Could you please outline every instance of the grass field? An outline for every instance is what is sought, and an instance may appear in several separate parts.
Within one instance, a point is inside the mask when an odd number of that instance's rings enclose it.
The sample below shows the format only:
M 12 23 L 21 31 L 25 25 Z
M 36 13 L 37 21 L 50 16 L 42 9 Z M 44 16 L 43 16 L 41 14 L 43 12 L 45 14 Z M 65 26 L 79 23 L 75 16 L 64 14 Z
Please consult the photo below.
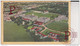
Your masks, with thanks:
M 32 27 L 33 26 L 29 26 L 28 29 L 31 29 Z
M 56 16 L 54 17 L 58 16 L 58 14 L 50 13 L 46 13 L 48 14 L 41 13 L 31 12 L 27 12 L 26 15 L 32 15 L 33 14 L 39 17 L 47 17 Z
M 66 31 L 68 31 L 68 23 L 60 22 L 53 22 L 47 25 L 46 26 L 50 29 L 63 32 Z
M 28 41 L 26 42 L 30 41 L 34 41 L 31 36 L 29 32 L 25 32 L 27 31 L 22 27 L 24 26 L 19 25 L 21 26 L 17 26 L 17 24 L 12 22 L 4 22 L 4 41 L 9 42 L 23 42 Z
M 47 35 L 51 32 L 58 34 L 65 35 L 59 32 L 53 31 L 47 29 L 43 32 L 41 32 L 45 35 Z

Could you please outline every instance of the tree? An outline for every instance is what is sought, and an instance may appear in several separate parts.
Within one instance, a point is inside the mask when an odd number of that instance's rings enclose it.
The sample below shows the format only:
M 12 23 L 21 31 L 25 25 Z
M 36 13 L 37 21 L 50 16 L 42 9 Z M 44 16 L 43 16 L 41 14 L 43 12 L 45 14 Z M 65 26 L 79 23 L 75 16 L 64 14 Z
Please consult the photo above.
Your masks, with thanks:
M 16 25 L 18 25 L 22 24 L 23 20 L 22 21 L 22 17 L 18 16 L 20 17 L 17 17 L 15 22 L 18 24 Z
M 68 36 L 66 40 L 65 38 L 65 35 L 59 35 L 58 34 L 57 39 L 59 39 L 60 42 L 63 42 L 68 40 Z
M 13 22 L 14 21 L 16 20 L 17 19 L 13 17 L 15 16 L 11 16 L 10 18 Z

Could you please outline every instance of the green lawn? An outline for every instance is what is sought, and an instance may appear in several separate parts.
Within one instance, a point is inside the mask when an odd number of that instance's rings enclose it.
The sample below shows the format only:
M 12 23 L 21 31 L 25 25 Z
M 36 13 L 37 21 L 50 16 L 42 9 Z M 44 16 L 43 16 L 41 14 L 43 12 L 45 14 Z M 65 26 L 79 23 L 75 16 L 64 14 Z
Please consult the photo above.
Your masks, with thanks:
M 62 22 L 53 22 L 47 25 L 46 26 L 50 29 L 63 32 L 66 31 L 68 31 L 68 23 L 65 23 L 61 21 Z
M 33 26 L 29 26 L 28 29 L 31 29 L 32 27 Z
M 27 12 L 26 15 L 32 15 L 33 14 L 39 17 L 47 17 L 56 16 L 54 17 L 58 16 L 58 14 L 50 13 L 45 14 L 43 13 L 39 13 L 31 12 Z
M 24 27 L 20 25 L 19 27 L 16 23 L 10 22 L 4 22 L 4 41 L 9 42 L 23 42 L 28 41 L 26 42 L 30 41 L 34 41 L 33 40 L 29 32 L 25 32 L 27 31 L 23 28 Z
M 51 31 L 47 29 L 46 30 L 42 32 L 42 34 L 47 35 L 49 35 L 47 34 L 51 32 Z
M 43 35 L 47 35 L 51 32 L 58 34 L 65 35 L 59 32 L 53 31 L 47 29 L 41 33 L 45 34 Z

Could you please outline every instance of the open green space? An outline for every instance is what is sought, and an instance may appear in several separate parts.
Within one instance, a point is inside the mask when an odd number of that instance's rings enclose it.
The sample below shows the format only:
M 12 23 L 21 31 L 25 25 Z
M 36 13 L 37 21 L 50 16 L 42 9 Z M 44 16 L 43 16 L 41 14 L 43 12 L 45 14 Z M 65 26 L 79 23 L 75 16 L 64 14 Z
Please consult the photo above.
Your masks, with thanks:
M 58 40 L 59 38 L 61 42 L 65 41 L 63 42 L 67 41 L 65 39 L 65 34 L 59 32 L 53 31 L 47 29 L 43 32 L 41 32 L 45 35 L 47 35 L 51 32 L 58 34 L 59 34 L 61 35 L 57 36 Z
M 28 29 L 31 29 L 32 27 L 33 26 L 29 26 Z
M 47 25 L 46 26 L 50 29 L 63 32 L 68 31 L 68 23 L 65 23 L 61 21 L 62 22 L 58 21 L 60 22 L 54 22 L 50 23 Z
M 59 32 L 57 32 L 53 30 L 53 31 L 47 29 L 41 33 L 45 34 L 43 35 L 47 35 L 51 32 L 58 34 L 65 35 Z
M 33 14 L 39 17 L 48 17 L 48 18 L 52 16 L 57 17 L 59 15 L 54 13 L 48 13 L 46 14 L 42 13 L 38 13 L 34 12 L 30 11 L 32 12 L 27 12 L 26 15 L 32 15 Z
M 16 23 L 12 22 L 4 22 L 4 41 L 7 42 L 27 42 L 25 41 L 29 42 L 27 41 L 31 42 L 34 41 L 31 36 L 29 32 L 26 32 L 26 31 L 21 24 L 19 27 Z

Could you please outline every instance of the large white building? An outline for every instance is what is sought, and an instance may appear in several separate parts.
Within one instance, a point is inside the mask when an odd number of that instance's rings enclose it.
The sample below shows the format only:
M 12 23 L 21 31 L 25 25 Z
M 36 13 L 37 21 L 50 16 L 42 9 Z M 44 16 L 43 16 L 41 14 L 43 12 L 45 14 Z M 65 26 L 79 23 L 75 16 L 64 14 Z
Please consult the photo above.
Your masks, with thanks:
M 55 17 L 55 21 L 67 20 L 68 20 L 68 16 L 67 18 L 65 15 L 62 15 L 58 16 L 56 19 Z
M 50 19 L 51 18 L 44 17 L 40 17 L 33 15 L 23 15 L 22 17 L 26 19 L 32 20 L 33 21 L 37 21 L 45 23 L 49 21 Z
M 30 20 L 34 21 L 38 19 L 38 16 L 31 15 L 27 15 L 23 18 L 31 19 Z
M 49 21 L 51 19 L 46 17 L 45 17 L 41 17 L 36 20 L 39 21 L 45 23 Z

